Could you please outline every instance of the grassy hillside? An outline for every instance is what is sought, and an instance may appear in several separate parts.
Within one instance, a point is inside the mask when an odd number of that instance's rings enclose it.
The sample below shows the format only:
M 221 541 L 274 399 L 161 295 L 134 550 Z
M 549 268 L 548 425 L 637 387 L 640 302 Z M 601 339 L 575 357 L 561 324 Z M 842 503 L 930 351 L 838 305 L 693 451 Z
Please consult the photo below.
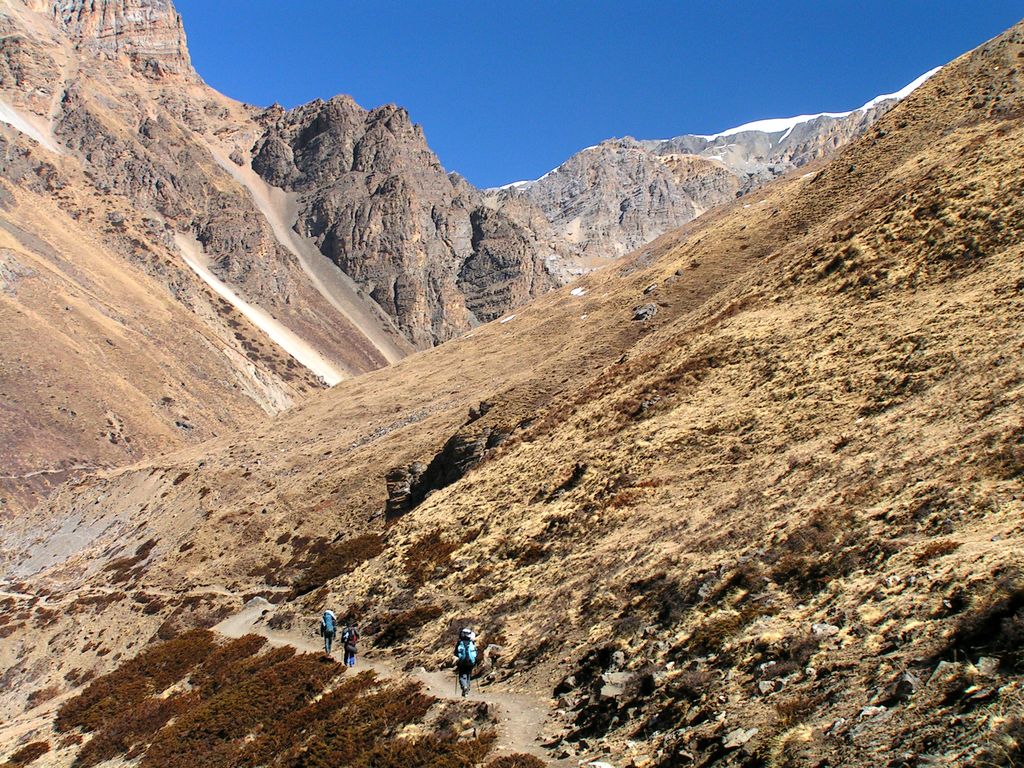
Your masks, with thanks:
M 238 608 L 237 596 L 261 593 L 278 604 L 274 621 L 301 632 L 324 603 L 361 619 L 368 640 L 409 664 L 442 665 L 453 627 L 471 622 L 502 650 L 490 684 L 549 693 L 561 725 L 552 754 L 640 765 L 1019 765 L 1021 758 L 1024 613 L 1022 364 L 1024 131 L 1020 72 L 1024 33 L 1019 26 L 945 68 L 830 164 L 787 179 L 657 241 L 621 266 L 537 301 L 510 320 L 337 387 L 266 425 L 148 464 L 66 486 L 31 529 L 10 527 L 3 534 L 20 545 L 9 561 L 53 566 L 16 591 L 53 590 L 43 602 L 10 597 L 2 629 L 21 650 L 5 659 L 20 684 L 3 701 L 15 713 L 33 687 L 74 688 L 71 668 L 113 668 L 111 653 L 212 620 Z M 69 618 L 52 607 L 84 594 L 122 596 Z M 97 645 L 86 650 L 64 634 L 73 621 Z M 30 641 L 53 635 L 48 659 Z M 633 318 L 645 304 L 658 308 L 648 321 Z

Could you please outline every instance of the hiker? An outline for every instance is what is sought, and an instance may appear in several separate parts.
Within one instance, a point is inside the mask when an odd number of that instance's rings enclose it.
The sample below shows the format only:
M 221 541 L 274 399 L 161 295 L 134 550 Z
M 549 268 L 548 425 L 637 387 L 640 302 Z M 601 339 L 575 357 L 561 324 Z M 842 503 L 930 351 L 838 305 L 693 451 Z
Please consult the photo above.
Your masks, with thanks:
M 331 653 L 332 646 L 335 636 L 337 621 L 336 614 L 330 609 L 324 611 L 320 625 L 320 633 L 324 640 L 325 654 L 329 656 Z
M 472 629 L 467 627 L 461 630 L 454 652 L 455 664 L 460 688 L 463 697 L 469 696 L 472 672 L 477 660 L 477 648 L 475 642 L 476 636 Z
M 357 628 L 353 625 L 347 625 L 342 633 L 341 640 L 343 644 L 344 652 L 344 662 L 347 667 L 354 667 L 356 662 L 356 656 L 357 648 L 356 644 L 359 639 L 359 634 Z

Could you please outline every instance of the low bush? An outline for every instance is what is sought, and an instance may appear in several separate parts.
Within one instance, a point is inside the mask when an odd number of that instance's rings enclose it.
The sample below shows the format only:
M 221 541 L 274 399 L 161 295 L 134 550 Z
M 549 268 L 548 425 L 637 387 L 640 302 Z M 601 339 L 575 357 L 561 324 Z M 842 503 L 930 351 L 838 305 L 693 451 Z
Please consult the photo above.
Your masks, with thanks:
M 197 756 L 202 755 L 201 764 L 206 768 L 227 767 L 239 765 L 236 759 L 238 749 L 249 735 L 266 729 L 309 703 L 342 668 L 315 655 L 294 655 L 258 669 L 229 685 L 160 731 L 143 757 L 141 766 L 157 768 L 192 768 L 196 763 Z
M 110 578 L 112 582 L 117 583 L 126 582 L 138 577 L 142 571 L 137 565 L 147 559 L 157 543 L 155 539 L 150 539 L 138 547 L 134 555 L 130 557 L 124 557 L 111 561 L 104 569 L 112 573 Z
M 313 548 L 297 560 L 293 560 L 288 567 L 298 567 L 302 573 L 292 584 L 293 596 L 301 596 L 312 592 L 333 579 L 351 572 L 367 561 L 380 554 L 384 548 L 383 538 L 376 534 L 366 534 L 332 544 Z
M 532 755 L 520 753 L 504 756 L 494 759 L 487 764 L 486 768 L 542 768 L 546 765 L 544 761 Z
M 266 638 L 253 634 L 249 634 L 231 641 L 219 647 L 211 653 L 201 667 L 191 675 L 190 682 L 203 698 L 208 698 L 237 678 L 245 667 L 244 662 L 248 661 L 266 645 Z M 285 656 L 290 655 L 285 649 Z
M 404 736 L 405 726 L 422 722 L 437 700 L 423 693 L 419 683 L 386 684 L 369 671 L 349 676 L 341 665 L 314 654 L 296 655 L 291 648 L 267 649 L 263 638 L 250 635 L 217 645 L 205 632 L 194 632 L 153 647 L 95 683 L 61 709 L 58 726 L 65 731 L 78 725 L 94 732 L 76 757 L 73 768 L 88 768 L 121 756 L 143 768 L 272 768 L 311 768 L 343 765 L 364 768 L 396 768 L 410 766 L 436 766 L 440 768 L 470 768 L 483 762 L 495 738 L 490 731 L 471 739 L 457 738 L 455 731 L 440 722 L 412 737 Z M 471 713 L 461 704 L 451 703 L 456 721 Z M 66 734 L 64 746 L 83 743 L 78 733 Z M 191 651 L 190 663 L 181 659 Z
M 74 768 L 88 768 L 123 754 L 129 757 L 136 757 L 141 747 L 173 718 L 185 713 L 194 705 L 197 698 L 194 693 L 175 695 L 164 698 L 152 696 L 124 709 L 105 723 L 85 745 L 75 759 Z
M 404 560 L 404 568 L 411 585 L 420 586 L 442 575 L 446 572 L 451 560 L 451 555 L 463 545 L 464 541 L 445 541 L 438 529 L 417 540 L 407 549 Z
M 30 710 L 44 703 L 53 699 L 61 693 L 61 689 L 56 686 L 49 686 L 30 693 L 27 698 L 27 705 Z
M 810 717 L 821 704 L 823 699 L 803 694 L 796 694 L 775 702 L 775 709 L 779 724 L 783 728 L 788 728 L 800 724 Z
M 424 625 L 438 618 L 443 614 L 443 610 L 434 604 L 416 607 L 393 615 L 385 624 L 375 640 L 375 645 L 382 647 L 390 647 L 405 640 Z
M 50 751 L 50 746 L 48 742 L 42 741 L 34 741 L 14 752 L 0 768 L 16 768 L 30 764 L 43 755 Z
M 126 708 L 132 707 L 151 694 L 159 693 L 177 681 L 199 664 L 214 650 L 213 634 L 205 630 L 196 630 L 164 643 L 152 646 L 114 671 L 92 681 L 82 693 L 64 703 L 57 712 L 56 727 L 59 732 L 65 732 L 77 727 L 92 731 L 113 720 Z
M 815 511 L 806 523 L 790 533 L 786 540 L 768 556 L 771 563 L 768 573 L 772 580 L 799 595 L 809 595 L 818 592 L 833 579 L 845 576 L 863 564 L 870 554 L 865 547 L 859 526 L 852 515 L 837 513 L 830 515 L 822 511 Z

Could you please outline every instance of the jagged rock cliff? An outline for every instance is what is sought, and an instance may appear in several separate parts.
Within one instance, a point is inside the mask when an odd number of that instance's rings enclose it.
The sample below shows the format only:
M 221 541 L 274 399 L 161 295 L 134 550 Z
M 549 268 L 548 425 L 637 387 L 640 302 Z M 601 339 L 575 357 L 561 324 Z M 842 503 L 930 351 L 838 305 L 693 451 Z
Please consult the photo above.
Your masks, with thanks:
M 530 212 L 485 210 L 481 193 L 457 175 L 448 175 L 427 145 L 422 128 L 411 121 L 406 110 L 391 104 L 367 111 L 344 95 L 325 102 L 319 100 L 287 112 L 273 107 L 259 118 L 266 129 L 253 148 L 253 168 L 269 183 L 297 193 L 299 201 L 299 230 L 312 238 L 322 252 L 357 282 L 398 324 L 415 346 L 428 346 L 461 334 L 477 322 L 491 320 L 554 285 L 543 265 L 548 248 L 531 228 Z M 535 217 L 542 228 L 544 218 Z
M 170 75 L 196 76 L 191 66 L 184 30 L 181 19 L 170 0 L 54 0 L 52 7 L 53 20 L 65 31 L 78 48 L 111 59 L 125 57 L 134 69 L 148 77 L 161 78 Z

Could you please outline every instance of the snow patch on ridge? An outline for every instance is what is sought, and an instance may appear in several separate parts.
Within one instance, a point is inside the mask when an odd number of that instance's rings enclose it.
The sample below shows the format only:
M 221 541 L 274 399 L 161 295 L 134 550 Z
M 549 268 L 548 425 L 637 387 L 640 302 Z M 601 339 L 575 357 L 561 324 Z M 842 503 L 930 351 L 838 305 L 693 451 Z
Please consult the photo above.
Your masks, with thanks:
M 939 71 L 943 67 L 939 66 L 932 69 L 922 75 L 897 92 L 877 96 L 864 104 L 859 111 L 864 111 L 873 107 L 882 102 L 893 99 L 897 99 L 901 100 L 918 88 Z
M 652 140 L 656 142 L 668 142 L 675 138 L 692 137 L 711 141 L 749 131 L 758 131 L 770 134 L 780 133 L 784 134 L 772 144 L 779 143 L 789 137 L 796 126 L 823 117 L 838 119 L 859 112 L 868 110 L 883 102 L 894 99 L 901 100 L 909 95 L 940 70 L 941 66 L 932 69 L 917 78 L 903 88 L 893 93 L 880 95 L 871 99 L 858 109 L 841 112 L 826 112 L 782 118 L 772 118 L 754 121 L 713 134 L 706 135 L 696 134 L 685 134 L 667 139 Z M 534 180 L 523 180 L 493 188 L 494 191 L 511 188 L 517 188 L 529 186 L 543 180 L 560 170 L 566 164 L 564 163 Z M 575 155 L 594 149 L 601 145 L 593 145 L 579 150 Z M 722 155 L 710 155 L 708 159 L 724 160 Z
M 767 133 L 785 132 L 779 141 L 786 139 L 796 126 L 823 117 L 827 117 L 839 119 L 860 111 L 865 111 L 874 107 L 883 102 L 894 99 L 901 100 L 910 94 L 942 68 L 937 67 L 920 76 L 897 92 L 876 96 L 856 110 L 840 112 L 827 112 L 783 118 L 773 118 L 750 122 L 718 133 L 707 135 L 694 134 L 695 137 L 710 141 L 748 131 L 759 131 Z

